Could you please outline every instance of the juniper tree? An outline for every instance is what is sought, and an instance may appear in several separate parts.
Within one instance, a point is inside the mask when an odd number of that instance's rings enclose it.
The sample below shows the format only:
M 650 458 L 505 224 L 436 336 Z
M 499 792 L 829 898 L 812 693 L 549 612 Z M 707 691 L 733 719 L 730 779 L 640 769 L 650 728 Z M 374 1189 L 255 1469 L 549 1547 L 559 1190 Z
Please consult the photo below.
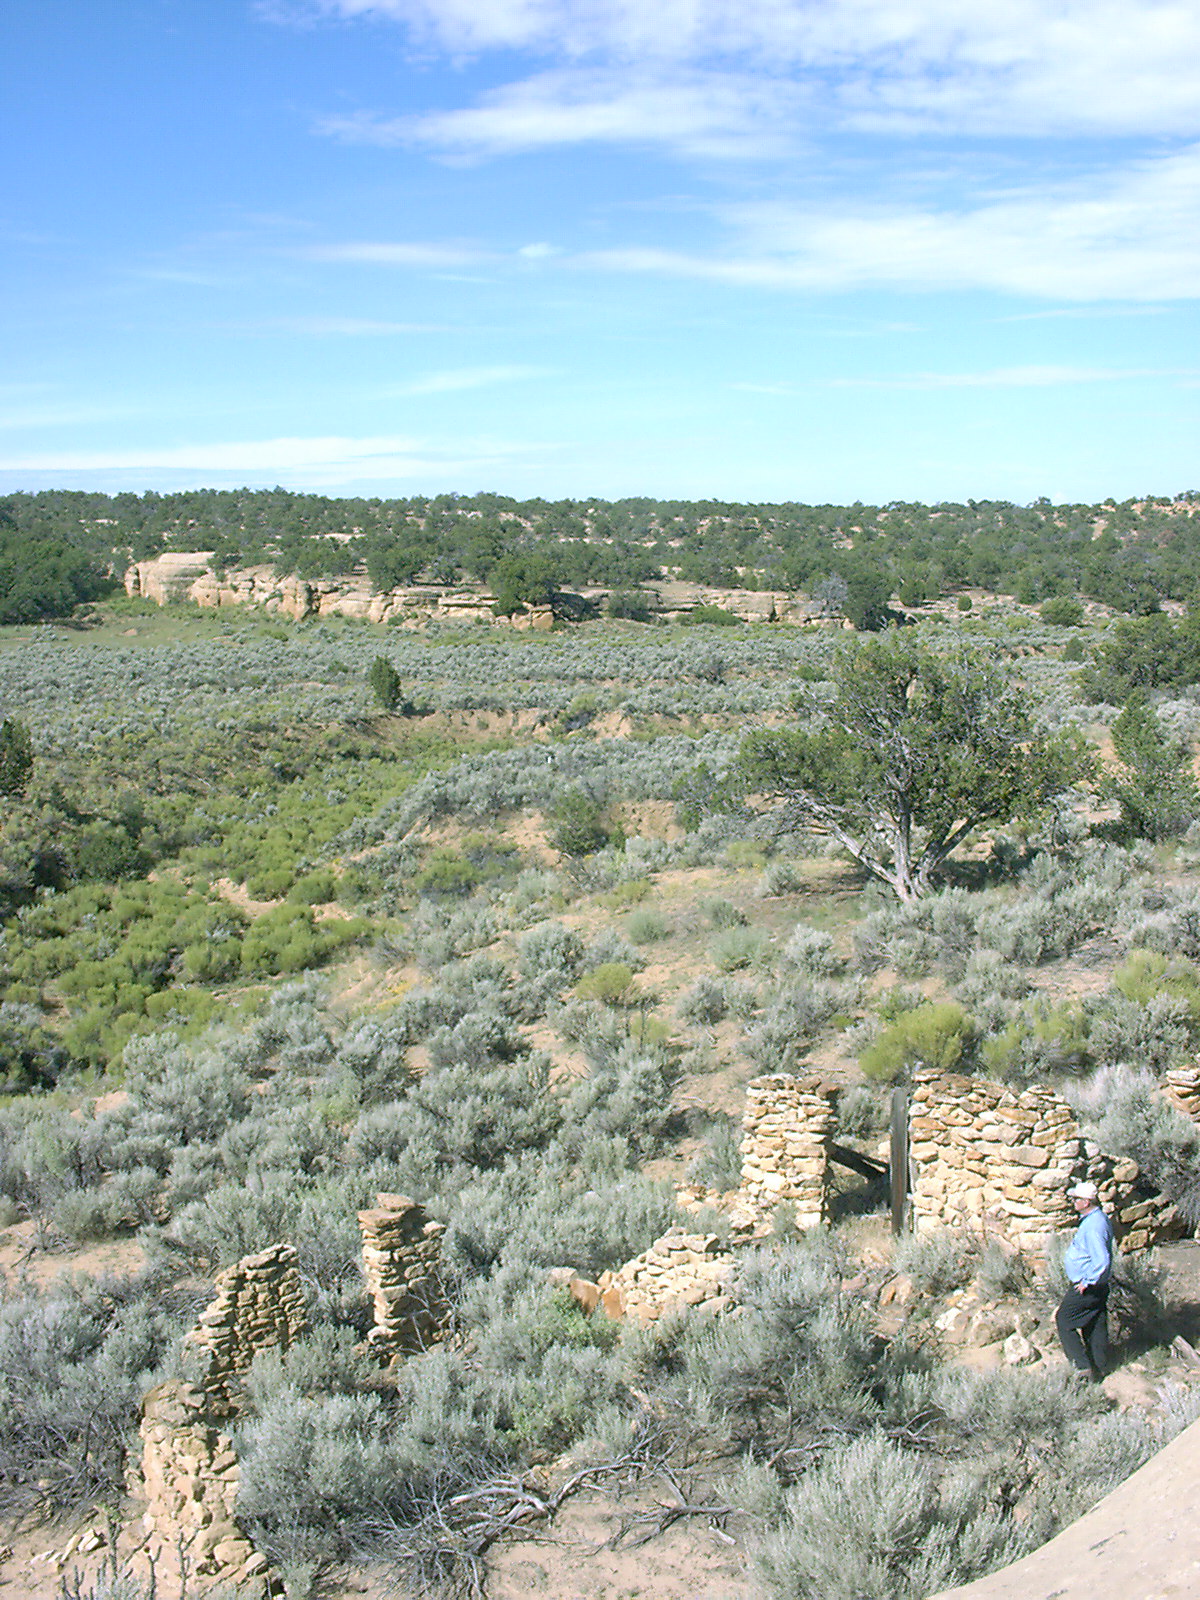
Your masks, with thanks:
M 28 729 L 24 724 L 14 719 L 5 719 L 0 726 L 0 796 L 17 797 L 25 792 L 32 772 L 33 764 L 32 744 Z
M 857 643 L 840 651 L 831 670 L 836 694 L 816 726 L 754 731 L 743 742 L 738 765 L 751 791 L 779 800 L 774 819 L 780 830 L 807 826 L 828 833 L 869 872 L 907 902 L 926 893 L 951 852 L 974 831 L 1029 815 L 1084 776 L 1089 767 L 1078 737 L 1042 734 L 1034 725 L 1016 688 L 994 665 L 963 651 L 940 656 L 900 635 Z
M 1186 741 L 1172 736 L 1165 728 L 1143 692 L 1135 691 L 1112 726 L 1113 747 L 1119 766 L 1109 785 L 1112 795 L 1119 801 L 1124 828 L 1139 836 L 1156 840 L 1181 835 L 1200 812 L 1200 793 L 1191 764 L 1191 751 Z
M 402 680 L 392 663 L 382 656 L 377 654 L 367 672 L 367 683 L 374 693 L 378 704 L 383 711 L 390 712 L 394 711 L 399 703 L 402 689 Z

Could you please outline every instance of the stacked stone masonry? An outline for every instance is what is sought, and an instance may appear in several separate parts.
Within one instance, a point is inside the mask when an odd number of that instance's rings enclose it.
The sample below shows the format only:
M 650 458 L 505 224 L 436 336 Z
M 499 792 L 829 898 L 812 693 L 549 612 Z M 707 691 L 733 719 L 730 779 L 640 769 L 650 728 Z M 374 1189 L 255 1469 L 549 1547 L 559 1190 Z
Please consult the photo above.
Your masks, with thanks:
M 794 1206 L 797 1225 L 806 1229 L 827 1222 L 829 1148 L 835 1125 L 836 1088 L 814 1074 L 797 1077 L 773 1073 L 753 1080 L 747 1086 L 747 1099 L 743 1122 L 741 1185 L 738 1198 L 760 1211 L 769 1211 L 786 1202 Z
M 363 1239 L 364 1274 L 374 1305 L 374 1326 L 369 1336 L 371 1343 L 389 1358 L 422 1350 L 444 1338 L 450 1321 L 441 1268 L 441 1238 L 445 1225 L 429 1219 L 423 1208 L 405 1195 L 377 1194 L 377 1206 L 357 1215 Z
M 194 1386 L 173 1380 L 148 1392 L 142 1405 L 142 1487 L 147 1505 L 142 1524 L 146 1535 L 139 1559 L 147 1579 L 152 1572 L 155 1591 L 167 1600 L 173 1595 L 216 1588 L 240 1590 L 248 1596 L 270 1593 L 269 1563 L 244 1536 L 235 1515 L 240 1472 L 231 1442 L 214 1416 L 209 1394 Z
M 217 1414 L 229 1406 L 241 1379 L 258 1351 L 275 1345 L 286 1352 L 305 1327 L 304 1299 L 293 1247 L 280 1244 L 246 1258 L 217 1275 L 215 1299 L 201 1315 L 197 1327 L 185 1337 L 185 1349 L 192 1354 L 197 1386 L 209 1396 L 210 1403 Z
M 216 1277 L 214 1299 L 183 1342 L 195 1373 L 195 1382 L 170 1381 L 151 1391 L 143 1400 L 141 1486 L 146 1502 L 142 1558 L 159 1593 L 221 1587 L 264 1596 L 272 1591 L 268 1562 L 246 1538 L 235 1518 L 239 1471 L 232 1444 L 222 1425 L 234 1412 L 241 1379 L 260 1349 L 290 1347 L 305 1328 L 304 1300 L 293 1248 L 281 1244 L 245 1258 Z
M 645 1252 L 613 1273 L 605 1272 L 596 1286 L 601 1306 L 613 1318 L 627 1317 L 643 1323 L 653 1322 L 666 1313 L 685 1310 L 715 1314 L 731 1307 L 730 1287 L 735 1267 L 731 1256 L 720 1248 L 716 1235 L 690 1234 L 674 1226 Z
M 915 1175 L 912 1192 L 914 1222 L 917 1229 L 960 1228 L 997 1233 L 1035 1256 L 1043 1254 L 1048 1238 L 1075 1223 L 1075 1213 L 1066 1192 L 1072 1183 L 1087 1179 L 1097 1184 L 1103 1206 L 1111 1216 L 1121 1250 L 1145 1249 L 1160 1239 L 1182 1236 L 1185 1230 L 1169 1202 L 1142 1178 L 1136 1162 L 1105 1155 L 1095 1143 L 1082 1137 L 1071 1108 L 1049 1088 L 1031 1087 L 1018 1092 L 996 1083 L 926 1070 L 914 1079 L 909 1122 L 911 1162 Z
M 1186 1067 L 1170 1070 L 1165 1075 L 1163 1093 L 1167 1100 L 1194 1123 L 1200 1125 L 1200 1066 L 1193 1065 Z

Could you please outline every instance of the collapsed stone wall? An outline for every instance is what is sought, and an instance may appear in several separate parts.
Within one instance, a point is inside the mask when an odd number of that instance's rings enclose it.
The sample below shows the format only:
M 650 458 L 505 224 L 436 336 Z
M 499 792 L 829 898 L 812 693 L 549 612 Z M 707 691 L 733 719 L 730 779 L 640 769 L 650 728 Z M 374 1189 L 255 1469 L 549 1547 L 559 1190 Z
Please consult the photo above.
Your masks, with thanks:
M 286 1352 L 305 1327 L 305 1310 L 294 1248 L 280 1243 L 238 1262 L 217 1276 L 215 1297 L 184 1341 L 197 1386 L 207 1394 L 217 1415 L 228 1409 L 240 1379 L 258 1351 L 274 1345 Z
M 828 1221 L 828 1182 L 829 1148 L 835 1126 L 836 1088 L 813 1073 L 797 1077 L 781 1073 L 761 1076 L 749 1082 L 743 1122 L 741 1185 L 736 1199 L 760 1211 L 768 1211 L 785 1202 L 794 1205 L 797 1225 L 802 1228 L 818 1226 Z
M 192 1578 L 202 1579 L 204 1587 L 227 1586 L 263 1595 L 272 1588 L 267 1560 L 249 1542 L 235 1519 L 239 1471 L 231 1440 L 222 1425 L 235 1413 L 239 1381 L 260 1349 L 290 1347 L 306 1326 L 303 1298 L 294 1248 L 280 1244 L 243 1259 L 217 1276 L 215 1296 L 183 1343 L 194 1381 L 169 1381 L 152 1390 L 142 1401 L 140 1487 L 145 1497 L 143 1563 L 152 1570 L 156 1587 L 166 1581 L 183 1593 Z
M 374 1306 L 374 1326 L 368 1338 L 379 1351 L 390 1358 L 419 1351 L 445 1337 L 450 1319 L 441 1267 L 441 1239 L 445 1225 L 429 1219 L 423 1207 L 405 1195 L 381 1193 L 376 1196 L 376 1207 L 357 1214 L 363 1241 L 364 1274 Z
M 611 1318 L 632 1318 L 644 1324 L 652 1322 L 669 1312 L 685 1309 L 713 1314 L 728 1309 L 733 1302 L 729 1291 L 734 1272 L 733 1257 L 720 1247 L 716 1234 L 688 1234 L 683 1228 L 673 1227 L 642 1254 L 614 1272 L 605 1272 L 594 1287 L 600 1304 Z M 570 1280 L 567 1286 L 584 1305 L 588 1304 L 575 1287 L 583 1280 Z
M 198 1579 L 204 1588 L 225 1586 L 264 1596 L 269 1590 L 269 1563 L 243 1533 L 236 1520 L 239 1469 L 231 1441 L 213 1414 L 211 1397 L 201 1389 L 175 1380 L 152 1389 L 143 1400 L 140 1432 L 142 1441 L 141 1488 L 146 1500 L 141 1564 L 153 1575 L 157 1593 L 183 1592 Z
M 1167 1071 L 1162 1088 L 1163 1095 L 1173 1106 L 1194 1123 L 1200 1126 L 1200 1066 L 1192 1065 Z
M 1171 1203 L 1143 1178 L 1136 1162 L 1107 1155 L 1094 1142 L 1083 1137 L 1069 1105 L 1052 1090 L 1037 1085 L 1020 1091 L 982 1080 L 925 1069 L 914 1078 L 910 1114 L 910 1157 L 916 1175 L 911 1194 L 914 1223 L 919 1230 L 946 1227 L 995 1232 L 1033 1255 L 1043 1254 L 1048 1237 L 1075 1223 L 1075 1213 L 1065 1190 L 1074 1182 L 1093 1181 L 1112 1220 L 1120 1248 L 1126 1252 L 1147 1248 L 1158 1240 L 1181 1236 L 1185 1230 Z

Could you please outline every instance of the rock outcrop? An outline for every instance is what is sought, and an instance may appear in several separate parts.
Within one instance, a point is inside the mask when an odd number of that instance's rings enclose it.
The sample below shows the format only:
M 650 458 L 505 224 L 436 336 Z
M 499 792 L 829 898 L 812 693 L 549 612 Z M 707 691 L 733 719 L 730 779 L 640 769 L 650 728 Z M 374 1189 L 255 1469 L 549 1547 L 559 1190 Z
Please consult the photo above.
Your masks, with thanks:
M 494 595 L 479 585 L 415 584 L 377 592 L 363 573 L 312 581 L 277 572 L 270 564 L 218 571 L 211 567 L 211 552 L 169 553 L 133 565 L 125 572 L 125 592 L 163 604 L 189 601 L 205 608 L 244 606 L 301 620 L 311 616 L 339 615 L 407 627 L 422 627 L 431 621 L 503 623 L 521 629 L 548 630 L 556 620 L 550 606 L 532 606 L 501 619 L 493 613 Z M 662 582 L 646 586 L 645 595 L 653 610 L 667 619 L 685 618 L 701 607 L 715 606 L 747 622 L 806 622 L 820 616 L 819 608 L 804 598 L 784 592 L 721 588 L 678 582 Z M 610 596 L 606 589 L 587 589 L 580 598 L 591 608 L 601 609 Z

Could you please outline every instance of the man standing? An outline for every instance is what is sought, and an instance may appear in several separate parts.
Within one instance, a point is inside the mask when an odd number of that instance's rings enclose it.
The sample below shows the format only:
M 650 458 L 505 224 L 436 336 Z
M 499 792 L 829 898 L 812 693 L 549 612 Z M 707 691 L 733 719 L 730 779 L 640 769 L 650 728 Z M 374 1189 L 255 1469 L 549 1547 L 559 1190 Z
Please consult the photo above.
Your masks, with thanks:
M 1100 1206 L 1097 1186 L 1085 1180 L 1067 1190 L 1081 1221 L 1063 1257 L 1063 1267 L 1070 1284 L 1056 1314 L 1056 1325 L 1062 1348 L 1073 1367 L 1099 1383 L 1108 1365 L 1108 1338 L 1106 1312 L 1112 1263 L 1113 1231 L 1109 1219 Z

